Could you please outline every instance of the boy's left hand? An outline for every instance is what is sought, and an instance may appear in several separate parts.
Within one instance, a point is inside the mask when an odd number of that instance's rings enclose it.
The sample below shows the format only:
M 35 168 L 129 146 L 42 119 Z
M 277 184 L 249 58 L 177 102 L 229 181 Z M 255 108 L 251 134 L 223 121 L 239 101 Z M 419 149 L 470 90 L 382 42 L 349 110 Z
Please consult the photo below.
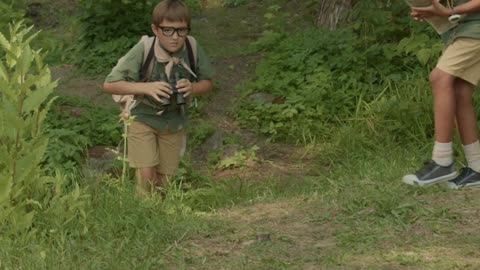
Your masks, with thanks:
M 412 9 L 411 16 L 417 19 L 421 20 L 430 18 L 436 16 L 447 17 L 451 15 L 452 11 L 451 9 L 444 6 L 437 0 L 431 0 L 432 4 L 430 6 L 424 7 L 412 7 Z
M 181 80 L 177 81 L 176 87 L 179 93 L 182 93 L 185 98 L 189 96 L 192 92 L 193 90 L 192 82 L 191 82 L 187 79 L 179 79 Z

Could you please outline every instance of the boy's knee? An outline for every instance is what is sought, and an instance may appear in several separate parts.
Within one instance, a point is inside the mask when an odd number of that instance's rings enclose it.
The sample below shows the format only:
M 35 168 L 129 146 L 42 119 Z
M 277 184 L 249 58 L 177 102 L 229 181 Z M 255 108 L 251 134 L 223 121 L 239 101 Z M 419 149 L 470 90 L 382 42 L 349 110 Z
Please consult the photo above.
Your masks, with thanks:
M 439 85 L 444 86 L 449 85 L 449 84 L 453 86 L 454 77 L 451 75 L 437 68 L 436 68 L 432 70 L 429 77 L 430 82 L 432 85 L 433 86 Z
M 142 180 L 147 181 L 149 180 L 152 181 L 156 180 L 157 175 L 156 170 L 153 166 L 152 168 L 141 168 L 137 169 L 139 170 L 140 178 L 141 176 Z

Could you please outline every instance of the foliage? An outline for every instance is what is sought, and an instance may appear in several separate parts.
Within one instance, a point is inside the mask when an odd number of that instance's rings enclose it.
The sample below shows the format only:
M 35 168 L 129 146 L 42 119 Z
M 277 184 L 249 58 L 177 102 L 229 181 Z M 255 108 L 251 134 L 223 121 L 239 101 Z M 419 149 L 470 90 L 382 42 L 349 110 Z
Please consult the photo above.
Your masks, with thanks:
M 153 1 L 149 0 L 136 1 L 122 0 L 80 0 L 80 7 L 81 11 L 80 20 L 82 28 L 76 54 L 75 61 L 82 71 L 89 75 L 98 75 L 104 73 L 113 67 L 119 58 L 129 50 L 135 43 L 139 41 L 142 35 L 151 35 L 150 24 L 151 26 L 151 14 L 155 5 L 161 1 L 157 0 Z M 185 1 L 187 5 L 193 9 L 200 9 L 200 4 L 198 0 Z
M 76 184 L 70 183 L 67 178 L 58 172 L 53 176 L 46 175 L 45 170 L 40 166 L 48 144 L 48 135 L 44 132 L 43 123 L 54 99 L 48 99 L 57 83 L 51 81 L 50 71 L 43 63 L 43 57 L 40 51 L 31 50 L 30 43 L 36 34 L 28 35 L 32 27 L 27 28 L 20 22 L 10 26 L 10 40 L 0 33 L 0 44 L 5 55 L 0 64 L 0 84 L 2 91 L 0 95 L 0 229 L 2 236 L 7 237 L 27 232 L 33 234 L 36 230 L 31 230 L 35 223 L 45 219 L 51 219 L 52 229 L 58 229 L 67 225 L 73 221 L 78 222 L 81 217 L 85 218 L 83 192 Z M 68 184 L 71 190 L 65 189 Z
M 22 19 L 24 16 L 24 10 L 17 8 L 15 8 L 14 3 L 14 1 L 10 1 L 10 4 L 6 3 L 9 1 L 0 1 L 0 32 L 4 33 L 8 31 L 8 24 L 12 23 L 13 21 L 17 21 Z
M 474 192 L 447 193 L 439 185 L 425 189 L 407 187 L 398 181 L 401 175 L 417 166 L 419 161 L 429 155 L 424 138 L 431 136 L 432 122 L 429 118 L 431 107 L 426 73 L 439 50 L 439 44 L 427 34 L 423 38 L 413 33 L 415 28 L 398 25 L 398 34 L 386 35 L 387 26 L 368 27 L 372 19 L 389 22 L 387 18 L 373 18 L 376 10 L 372 4 L 366 12 L 365 25 L 344 31 L 352 40 L 339 38 L 337 45 L 344 43 L 348 53 L 334 49 L 335 44 L 304 38 L 290 39 L 290 43 L 298 41 L 298 45 L 282 43 L 283 48 L 277 51 L 275 43 L 263 43 L 261 48 L 272 65 L 272 73 L 281 80 L 292 76 L 287 87 L 275 83 L 265 64 L 260 74 L 264 75 L 268 85 L 277 86 L 281 89 L 260 88 L 262 77 L 246 85 L 242 107 L 254 105 L 253 118 L 243 123 L 249 127 L 262 126 L 266 116 L 299 132 L 289 132 L 286 127 L 274 127 L 275 137 L 304 142 L 310 138 L 331 136 L 324 144 L 312 139 L 311 151 L 319 154 L 313 162 L 308 155 L 296 161 L 297 155 L 285 158 L 305 169 L 301 175 L 282 169 L 288 179 L 265 179 L 254 181 L 235 175 L 230 179 L 210 179 L 185 162 L 181 165 L 176 180 L 171 182 L 163 199 L 158 194 L 142 199 L 135 197 L 133 183 L 125 187 L 116 179 L 106 177 L 89 181 L 88 219 L 76 222 L 84 193 L 61 200 L 52 200 L 41 208 L 31 200 L 29 207 L 36 211 L 28 235 L 5 233 L 7 227 L 0 222 L 0 268 L 11 269 L 249 269 L 373 268 L 392 269 L 414 268 L 429 269 L 470 269 L 479 267 L 478 256 L 479 237 L 471 233 L 472 224 L 478 223 L 474 214 L 479 201 Z M 67 143 L 52 152 L 60 152 L 77 136 L 79 145 L 110 136 L 102 130 L 90 133 L 84 130 L 87 121 L 96 121 L 95 127 L 103 123 L 116 133 L 114 113 L 97 120 L 98 111 L 90 115 L 87 111 L 98 109 L 81 99 L 62 98 L 53 103 L 46 120 L 54 129 L 79 131 L 63 137 Z M 338 67 L 329 64 L 336 56 L 341 61 L 334 63 L 355 76 L 345 89 L 334 81 L 343 74 Z M 259 90 L 279 95 L 273 103 L 252 101 L 248 94 Z M 335 93 L 337 87 L 353 99 L 349 103 L 329 104 L 328 93 Z M 197 144 L 210 134 L 211 126 L 199 124 L 200 128 L 192 133 Z M 269 231 L 273 241 L 259 241 L 257 231 Z M 0 120 L 0 144 L 3 148 L 5 126 L 14 124 Z M 7 96 L 2 84 L 0 115 L 5 115 L 3 101 Z M 39 185 L 34 174 L 31 186 L 25 187 L 23 195 Z M 305 35 L 325 35 L 327 39 L 336 35 L 308 30 Z M 44 124 L 40 136 L 56 136 Z M 386 40 L 385 46 L 376 45 L 373 35 Z M 310 110 L 330 120 L 324 121 L 306 113 Z M 224 144 L 242 142 L 237 137 L 224 139 Z M 372 84 L 368 84 L 368 73 L 380 76 Z M 54 178 L 66 185 L 65 176 L 59 173 Z M 315 92 L 318 87 L 320 93 L 308 93 L 302 82 Z M 381 7 L 390 1 L 371 1 Z M 349 56 L 357 60 L 350 63 L 362 65 L 349 67 Z M 6 155 L 6 151 L 0 151 L 0 164 Z M 55 196 L 65 195 L 65 189 L 59 189 Z M 316 54 L 320 54 L 319 65 L 314 65 Z M 245 110 L 241 110 L 239 116 L 250 117 Z M 6 213 L 1 202 L 0 218 Z M 29 113 L 20 120 L 30 122 Z M 46 109 L 49 103 L 43 101 L 41 110 Z M 338 118 L 331 116 L 337 109 L 340 114 Z M 311 105 L 318 102 L 321 111 Z M 402 140 L 409 141 L 408 145 L 397 143 Z M 2 176 L 0 191 L 4 191 Z M 279 42 L 288 35 L 280 35 Z M 293 96 L 298 102 L 290 102 Z
M 201 145 L 201 144 L 215 132 L 215 127 L 210 123 L 203 121 L 202 121 L 197 118 L 198 119 L 194 119 L 188 120 L 192 123 L 189 123 L 188 132 L 188 147 L 192 149 L 194 149 Z
M 238 151 L 235 152 L 232 156 L 228 157 L 225 158 L 218 163 L 217 166 L 219 169 L 223 169 L 234 168 L 243 167 L 248 165 L 248 163 L 254 163 L 258 161 L 258 157 L 257 157 L 256 153 L 259 149 L 259 147 L 255 145 L 251 147 L 251 148 Z
M 242 124 L 257 130 L 273 139 L 288 139 L 298 143 L 299 136 L 316 137 L 328 137 L 333 127 L 356 116 L 359 104 L 375 102 L 380 95 L 388 100 L 392 85 L 399 85 L 413 77 L 423 76 L 427 78 L 427 72 L 440 52 L 442 47 L 437 38 L 424 34 L 412 36 L 419 29 L 405 27 L 403 18 L 396 21 L 391 19 L 399 15 L 394 12 L 404 12 L 403 6 L 398 4 L 383 5 L 383 10 L 375 10 L 375 17 L 371 13 L 363 14 L 369 9 L 363 6 L 369 4 L 365 3 L 360 6 L 359 19 L 347 27 L 336 31 L 310 28 L 288 37 L 276 31 L 266 32 L 263 38 L 253 44 L 253 48 L 267 53 L 263 60 L 257 65 L 256 74 L 257 79 L 245 85 L 243 93 L 243 102 L 238 106 L 237 117 Z M 249 94 L 258 92 L 272 94 L 282 102 L 272 102 L 258 101 L 251 98 Z M 410 113 L 410 117 L 400 129 L 407 130 L 411 127 L 409 123 L 415 123 L 418 115 Z M 383 110 L 394 110 L 397 102 L 388 102 L 383 105 Z M 424 107 L 413 99 L 407 107 Z M 393 118 L 388 120 L 394 123 L 400 114 L 388 114 Z
M 118 109 L 116 108 L 101 106 L 97 106 L 86 99 L 79 97 L 69 97 L 65 96 L 57 99 L 51 111 L 47 117 L 45 125 L 45 133 L 48 134 L 51 143 L 48 145 L 45 156 L 45 164 L 51 171 L 59 168 L 71 172 L 76 171 L 83 162 L 84 154 L 89 147 L 102 145 L 115 146 L 121 142 L 122 138 L 122 125 L 117 121 Z

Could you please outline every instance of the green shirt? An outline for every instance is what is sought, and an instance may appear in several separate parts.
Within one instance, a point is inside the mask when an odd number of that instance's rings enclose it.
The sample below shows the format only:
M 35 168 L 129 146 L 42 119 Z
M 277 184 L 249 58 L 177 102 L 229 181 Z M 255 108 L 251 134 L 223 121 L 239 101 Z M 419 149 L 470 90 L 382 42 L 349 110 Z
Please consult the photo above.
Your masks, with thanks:
M 457 26 L 451 29 L 445 33 L 441 35 L 443 42 L 447 45 L 451 43 L 456 39 L 462 37 L 480 39 L 480 12 L 477 12 L 468 14 L 463 18 L 459 22 Z M 456 6 L 467 2 L 470 0 L 454 0 L 454 6 Z
M 153 107 L 141 102 L 131 111 L 132 116 L 135 116 L 135 119 L 148 125 L 158 130 L 163 131 L 167 130 L 176 131 L 183 129 L 187 122 L 187 112 L 174 104 L 160 114 L 158 114 L 159 108 Z M 140 82 L 140 70 L 143 64 L 144 52 L 145 51 L 143 42 L 139 42 L 122 58 L 125 60 L 119 62 L 112 70 L 105 80 L 105 82 L 125 81 L 132 82 Z M 196 80 L 182 65 L 175 65 L 172 70 L 172 74 L 179 73 L 181 78 L 187 78 L 191 81 L 200 80 L 211 80 L 214 74 L 214 71 L 208 58 L 201 46 L 197 43 L 197 60 L 195 73 L 197 76 Z M 159 81 L 165 70 L 165 63 L 158 63 L 153 56 L 154 65 L 151 76 L 151 81 Z M 185 48 L 171 55 L 183 60 L 190 65 L 187 51 Z M 159 105 L 152 97 L 146 95 L 148 102 Z

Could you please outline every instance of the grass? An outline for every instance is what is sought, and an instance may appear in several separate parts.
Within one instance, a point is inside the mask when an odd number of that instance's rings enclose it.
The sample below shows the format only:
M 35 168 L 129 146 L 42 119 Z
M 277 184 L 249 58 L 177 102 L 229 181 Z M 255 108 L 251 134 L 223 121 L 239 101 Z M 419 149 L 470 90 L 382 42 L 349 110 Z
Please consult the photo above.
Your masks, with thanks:
M 470 213 L 478 202 L 478 191 L 450 192 L 441 186 L 420 189 L 402 185 L 398 177 L 412 168 L 405 157 L 415 153 L 415 149 L 402 149 L 398 147 L 389 152 L 368 160 L 349 163 L 336 167 L 333 171 L 304 182 L 301 186 L 310 190 L 306 192 L 299 189 L 284 189 L 270 197 L 257 197 L 254 204 L 236 206 L 228 210 L 221 210 L 214 217 L 223 219 L 230 228 L 221 235 L 215 234 L 202 239 L 201 235 L 192 236 L 175 250 L 176 255 L 184 259 L 185 269 L 297 269 L 408 269 L 469 269 L 480 267 L 480 261 L 473 258 L 478 257 L 478 242 L 468 241 L 471 221 Z M 271 241 L 261 241 L 255 238 L 259 232 L 271 234 Z
M 421 119 L 416 119 L 415 131 L 410 134 L 404 130 L 401 138 L 395 130 L 388 130 L 388 120 L 380 117 L 382 103 L 359 104 L 358 114 L 332 131 L 332 141 L 324 142 L 316 141 L 313 135 L 304 140 L 308 145 L 300 147 L 307 153 L 317 153 L 312 167 L 308 167 L 304 175 L 287 179 L 271 177 L 260 181 L 238 177 L 216 180 L 209 175 L 192 170 L 188 162 L 182 166 L 176 181 L 169 186 L 163 201 L 157 195 L 142 200 L 135 197 L 133 183 L 122 185 L 118 180 L 107 176 L 99 179 L 83 179 L 82 186 L 87 189 L 87 218 L 84 222 L 70 223 L 55 228 L 45 220 L 37 223 L 30 232 L 10 238 L 0 237 L 0 269 L 476 269 L 480 268 L 479 237 L 474 233 L 480 219 L 476 206 L 480 203 L 479 191 L 473 190 L 452 192 L 440 185 L 426 188 L 416 188 L 401 184 L 399 180 L 402 175 L 415 169 L 428 154 L 429 146 L 424 144 L 430 138 Z M 198 27 L 209 30 L 199 34 L 200 42 L 210 49 L 216 44 L 216 37 L 222 35 L 222 46 L 213 52 L 214 59 L 242 54 L 247 45 L 258 33 L 254 32 L 261 20 L 256 18 L 237 26 L 238 32 L 228 31 L 237 25 L 224 25 L 216 29 L 208 28 L 206 24 L 221 25 L 227 15 L 234 21 L 238 21 L 249 12 L 248 6 L 241 6 L 230 12 L 214 8 L 205 11 L 209 21 L 198 18 Z M 392 95 L 403 96 L 404 103 L 417 99 L 427 102 L 428 93 L 418 94 L 426 87 L 425 82 L 412 82 L 413 87 L 392 88 Z M 212 130 L 209 124 L 202 124 L 194 135 L 193 145 L 198 145 Z M 240 138 L 230 137 L 225 140 L 239 144 Z M 267 9 L 269 3 L 260 6 Z
M 415 168 L 420 159 L 422 149 L 390 144 L 379 148 L 389 148 L 388 152 L 375 151 L 364 153 L 365 159 L 345 159 L 332 154 L 335 165 L 328 172 L 323 168 L 315 169 L 319 174 L 288 182 L 272 179 L 260 182 L 251 182 L 240 179 L 213 180 L 186 172 L 183 177 L 170 186 L 164 202 L 157 196 L 141 200 L 135 197 L 131 183 L 122 186 L 118 180 L 106 178 L 97 182 L 88 182 L 90 198 L 88 204 L 86 224 L 50 231 L 47 224 L 37 227 L 36 238 L 29 234 L 13 239 L 1 239 L 0 266 L 5 269 L 475 269 L 480 267 L 478 238 L 472 234 L 479 219 L 475 207 L 480 201 L 477 190 L 451 192 L 441 185 L 427 188 L 415 188 L 401 184 L 399 180 L 401 175 Z M 328 157 L 322 156 L 319 161 Z

